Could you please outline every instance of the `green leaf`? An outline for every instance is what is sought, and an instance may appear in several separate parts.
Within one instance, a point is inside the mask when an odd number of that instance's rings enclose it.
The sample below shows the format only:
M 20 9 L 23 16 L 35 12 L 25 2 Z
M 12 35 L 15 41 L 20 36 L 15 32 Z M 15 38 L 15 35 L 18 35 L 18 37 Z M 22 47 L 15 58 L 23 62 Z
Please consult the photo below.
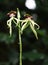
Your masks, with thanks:
M 43 63 L 43 65 L 48 65 L 48 59 L 45 60 L 45 62 Z M 48 58 L 48 57 L 47 57 Z
M 35 53 L 31 51 L 29 52 L 23 53 L 23 58 L 26 58 L 30 60 L 41 59 L 42 59 L 46 56 L 42 53 L 35 52 L 37 53 Z
M 14 43 L 16 36 L 14 33 L 10 38 L 9 34 L 4 33 L 0 33 L 0 40 L 1 42 L 5 42 L 7 44 Z
M 45 37 L 46 35 L 46 30 L 44 29 L 39 30 L 37 31 L 41 36 Z

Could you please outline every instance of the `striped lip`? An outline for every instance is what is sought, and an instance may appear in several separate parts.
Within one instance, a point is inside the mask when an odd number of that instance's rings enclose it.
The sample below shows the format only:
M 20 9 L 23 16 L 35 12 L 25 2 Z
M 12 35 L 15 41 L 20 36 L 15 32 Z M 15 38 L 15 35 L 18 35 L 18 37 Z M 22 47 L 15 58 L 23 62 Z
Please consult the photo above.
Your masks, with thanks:
M 33 17 L 31 15 L 27 14 L 25 14 L 24 17 L 27 18 L 33 19 Z
M 16 15 L 16 11 L 10 11 L 10 12 L 6 14 L 10 17 L 11 17 Z

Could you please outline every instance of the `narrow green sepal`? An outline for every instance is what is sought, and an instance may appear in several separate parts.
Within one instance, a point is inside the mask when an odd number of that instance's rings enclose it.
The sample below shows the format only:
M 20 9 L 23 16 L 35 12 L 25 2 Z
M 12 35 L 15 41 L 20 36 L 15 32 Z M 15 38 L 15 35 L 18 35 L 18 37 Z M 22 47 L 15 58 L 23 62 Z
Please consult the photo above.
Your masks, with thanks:
M 7 24 L 9 28 L 10 38 L 12 34 L 12 31 L 11 20 L 9 20 L 8 19 Z
M 30 27 L 34 34 L 36 38 L 37 40 L 38 38 L 37 33 L 35 29 L 34 28 L 30 22 Z

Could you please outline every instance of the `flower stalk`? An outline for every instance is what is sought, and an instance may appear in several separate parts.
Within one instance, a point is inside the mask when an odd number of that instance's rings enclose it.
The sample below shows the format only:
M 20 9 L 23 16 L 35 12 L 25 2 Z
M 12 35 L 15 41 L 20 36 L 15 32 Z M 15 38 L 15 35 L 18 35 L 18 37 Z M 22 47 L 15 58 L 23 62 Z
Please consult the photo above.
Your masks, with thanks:
M 20 19 L 21 15 L 20 17 L 20 13 L 17 7 L 17 20 L 18 18 L 17 23 L 19 27 L 18 26 L 19 32 L 19 40 L 20 48 L 20 52 L 19 61 L 20 61 L 19 65 L 22 65 L 22 44 L 21 33 L 21 24 L 19 23 L 21 23 Z
M 21 34 L 21 27 L 19 22 L 19 38 L 20 50 L 20 61 L 19 65 L 22 65 L 22 45 Z

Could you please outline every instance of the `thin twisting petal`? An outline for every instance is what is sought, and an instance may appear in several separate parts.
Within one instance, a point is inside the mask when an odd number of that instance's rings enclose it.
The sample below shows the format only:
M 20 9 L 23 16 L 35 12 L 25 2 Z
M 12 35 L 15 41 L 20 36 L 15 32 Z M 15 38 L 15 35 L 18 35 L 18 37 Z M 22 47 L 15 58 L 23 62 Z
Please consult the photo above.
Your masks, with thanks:
M 18 19 L 14 17 L 14 18 L 17 22 Z
M 14 17 L 14 19 L 17 23 L 18 24 L 19 22 L 19 20 L 22 24 L 23 20 L 18 19 Z
M 17 25 L 16 21 L 13 19 L 14 24 Z
M 26 24 L 26 20 L 23 20 L 21 24 L 22 26 L 25 22 Z
M 38 30 L 40 27 L 37 23 L 33 22 L 35 21 L 30 19 L 31 24 L 32 22 L 33 28 L 36 24 Z
M 9 28 L 10 26 L 10 20 L 7 20 L 7 24 Z
M 12 21 L 16 24 L 17 27 L 18 25 L 20 20 L 14 17 L 14 20 L 16 21 Z
M 28 22 L 25 22 L 22 26 L 21 30 L 22 34 L 25 28 L 26 29 L 28 26 Z
M 37 33 L 31 23 L 30 22 L 30 27 L 35 35 L 36 38 L 38 39 Z
M 8 20 L 7 23 L 8 26 L 10 30 L 9 29 L 10 37 L 12 35 L 12 31 L 11 20 Z
M 35 24 L 37 27 L 38 30 L 40 27 L 36 22 Z
M 26 19 L 24 20 L 22 20 L 21 25 L 22 25 L 27 22 L 29 21 Z
M 12 34 L 12 26 L 10 26 L 10 37 Z

